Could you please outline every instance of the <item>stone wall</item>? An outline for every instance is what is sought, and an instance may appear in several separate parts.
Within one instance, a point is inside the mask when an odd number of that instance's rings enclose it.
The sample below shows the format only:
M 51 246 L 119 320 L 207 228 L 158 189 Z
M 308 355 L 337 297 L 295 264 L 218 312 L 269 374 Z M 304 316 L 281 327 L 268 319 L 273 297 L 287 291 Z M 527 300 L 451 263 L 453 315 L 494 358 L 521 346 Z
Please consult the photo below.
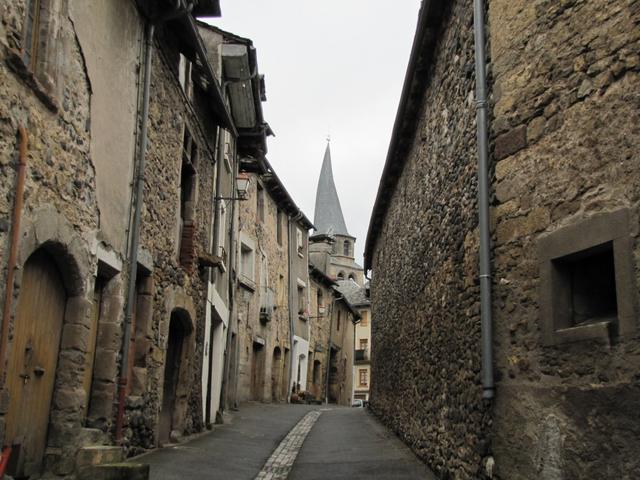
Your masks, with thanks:
M 312 273 L 310 280 L 310 316 L 309 320 L 310 330 L 310 339 L 309 346 L 310 354 L 308 364 L 307 385 L 306 390 L 310 392 L 318 399 L 324 399 L 326 394 L 327 359 L 329 348 L 330 325 L 333 306 L 333 289 L 327 287 L 314 278 Z M 322 293 L 318 298 L 318 292 Z
M 238 313 L 239 359 L 237 402 L 242 402 L 250 399 L 275 402 L 286 401 L 288 391 L 286 387 L 289 372 L 288 365 L 284 364 L 286 351 L 290 351 L 289 324 L 288 281 L 289 277 L 288 258 L 287 218 L 285 213 L 278 219 L 278 206 L 262 183 L 258 174 L 251 174 L 251 181 L 246 201 L 239 202 L 240 234 L 236 255 L 240 256 L 240 244 L 243 238 L 249 239 L 254 246 L 254 272 L 253 283 L 245 281 L 240 270 L 236 299 L 236 309 Z M 275 308 L 269 320 L 265 317 L 261 320 L 260 310 L 261 302 L 267 294 L 267 288 L 274 292 Z M 261 221 L 258 216 L 258 186 L 260 184 L 264 213 Z M 257 388 L 252 386 L 252 373 L 256 368 L 259 376 Z M 254 352 L 254 342 L 265 341 L 260 352 Z M 281 244 L 277 240 L 277 221 L 281 222 Z M 239 258 L 238 265 L 242 264 Z
M 485 474 L 500 479 L 631 478 L 638 469 L 637 427 L 639 354 L 638 331 L 640 164 L 639 159 L 640 3 L 636 1 L 513 2 L 492 0 L 488 3 L 490 98 L 491 106 L 493 302 L 496 397 L 492 405 L 481 403 L 477 263 L 473 50 L 471 1 L 454 1 L 449 9 L 435 3 L 439 15 L 435 47 L 412 138 L 402 138 L 411 144 L 373 253 L 373 374 L 371 399 L 373 411 L 398 432 L 441 478 L 482 478 Z
M 637 373 L 640 366 L 640 345 L 637 332 L 640 267 L 639 215 L 640 195 L 640 1 L 608 0 L 604 1 L 530 2 L 491 0 L 489 9 L 492 67 L 494 78 L 493 134 L 495 139 L 495 199 L 493 209 L 497 396 L 494 414 L 494 453 L 499 477 L 512 480 L 535 478 L 633 478 L 640 470 L 640 427 L 637 420 L 640 395 Z M 545 294 L 550 278 L 544 278 L 548 253 L 542 246 L 558 240 L 579 251 L 579 243 L 600 237 L 593 221 L 602 222 L 605 231 L 612 232 L 620 225 L 614 212 L 626 211 L 627 225 L 619 239 L 629 243 L 630 255 L 615 251 L 619 332 L 568 343 L 550 345 L 545 333 L 550 315 Z M 625 301 L 636 305 L 625 332 L 623 310 Z M 564 241 L 562 237 L 572 230 L 579 231 L 579 237 Z M 631 275 L 621 275 L 629 267 Z
M 431 2 L 434 11 L 441 15 L 440 26 L 432 32 L 436 37 L 431 66 L 417 74 L 429 80 L 422 96 L 412 100 L 418 102 L 418 121 L 411 136 L 403 140 L 408 146 L 407 160 L 392 194 L 384 223 L 378 236 L 372 262 L 373 271 L 371 287 L 373 326 L 371 409 L 391 428 L 442 478 L 470 479 L 479 477 L 481 460 L 486 451 L 488 427 L 491 421 L 487 406 L 483 404 L 480 377 L 480 328 L 477 274 L 476 162 L 474 84 L 474 44 L 471 0 L 459 0 L 452 2 Z
M 165 31 L 155 44 L 150 98 L 149 133 L 143 215 L 141 225 L 141 246 L 152 254 L 153 262 L 153 313 L 149 350 L 135 374 L 141 376 L 142 390 L 128 399 L 127 436 L 133 453 L 139 448 L 149 448 L 157 443 L 165 370 L 165 359 L 172 311 L 176 308 L 188 312 L 192 330 L 185 345 L 192 345 L 181 369 L 172 430 L 179 436 L 201 431 L 203 427 L 202 408 L 202 356 L 208 272 L 195 263 L 192 272 L 179 263 L 180 237 L 180 186 L 184 131 L 187 127 L 198 147 L 197 175 L 193 217 L 196 225 L 195 252 L 208 252 L 213 208 L 212 196 L 215 164 L 215 121 L 204 109 L 194 110 L 178 81 L 178 52 L 172 48 L 176 41 Z M 195 88 L 192 100 L 194 104 L 206 104 L 207 100 L 203 93 Z

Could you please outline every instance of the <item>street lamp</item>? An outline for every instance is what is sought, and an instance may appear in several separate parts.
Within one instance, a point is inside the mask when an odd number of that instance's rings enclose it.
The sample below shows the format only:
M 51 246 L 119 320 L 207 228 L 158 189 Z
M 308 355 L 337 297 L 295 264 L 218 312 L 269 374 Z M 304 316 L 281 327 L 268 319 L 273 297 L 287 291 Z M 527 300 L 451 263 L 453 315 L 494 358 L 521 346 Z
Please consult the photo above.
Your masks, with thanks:
M 236 179 L 236 185 L 237 197 L 224 197 L 218 196 L 214 197 L 214 200 L 235 200 L 240 201 L 247 200 L 246 196 L 250 182 L 250 178 L 248 174 L 244 173 L 239 173 Z

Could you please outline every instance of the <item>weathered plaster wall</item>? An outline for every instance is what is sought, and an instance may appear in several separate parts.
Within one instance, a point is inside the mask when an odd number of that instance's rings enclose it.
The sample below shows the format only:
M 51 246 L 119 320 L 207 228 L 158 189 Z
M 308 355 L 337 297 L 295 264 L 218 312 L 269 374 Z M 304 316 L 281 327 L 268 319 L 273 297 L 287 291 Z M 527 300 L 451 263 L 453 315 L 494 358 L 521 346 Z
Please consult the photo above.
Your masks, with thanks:
M 128 229 L 130 213 L 130 200 L 136 137 L 136 119 L 138 96 L 138 70 L 140 66 L 142 22 L 134 4 L 127 0 L 103 2 L 70 2 L 71 15 L 83 53 L 93 93 L 90 106 L 91 152 L 97 175 L 96 194 L 100 207 L 100 239 L 120 254 L 126 255 Z
M 636 305 L 640 273 L 639 209 L 640 193 L 640 2 L 618 0 L 553 2 L 545 1 L 523 2 L 491 0 L 489 11 L 494 89 L 493 125 L 495 170 L 494 239 L 497 400 L 494 413 L 494 449 L 498 476 L 505 479 L 634 478 L 640 471 L 638 412 L 640 396 L 637 374 L 640 364 L 640 344 L 637 331 L 638 309 L 633 319 L 634 332 L 624 338 L 602 339 L 545 347 L 542 332 L 544 319 L 540 256 L 537 250 L 537 239 L 606 212 L 628 208 L 632 254 L 624 263 L 634 263 L 635 283 L 632 287 Z
M 397 183 L 373 254 L 372 300 L 373 332 L 371 409 L 389 426 L 442 478 L 477 479 L 482 456 L 486 453 L 487 434 L 490 423 L 489 411 L 483 403 L 480 379 L 480 330 L 477 276 L 476 163 L 474 84 L 473 72 L 474 52 L 471 0 L 435 3 L 443 17 L 440 28 L 432 33 L 438 38 L 433 51 L 433 62 L 428 72 L 420 72 L 421 77 L 428 76 L 429 80 L 419 104 L 419 113 L 414 135 L 404 140 L 409 146 L 407 161 Z

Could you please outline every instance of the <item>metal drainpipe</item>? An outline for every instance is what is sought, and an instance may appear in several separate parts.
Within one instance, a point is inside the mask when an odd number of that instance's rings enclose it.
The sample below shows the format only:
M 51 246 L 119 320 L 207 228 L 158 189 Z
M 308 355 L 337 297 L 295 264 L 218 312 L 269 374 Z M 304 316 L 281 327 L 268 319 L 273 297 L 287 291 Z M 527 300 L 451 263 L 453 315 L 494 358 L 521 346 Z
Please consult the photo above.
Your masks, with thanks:
M 486 66 L 484 4 L 484 0 L 474 0 L 475 69 L 476 77 L 477 142 L 478 152 L 478 207 L 480 236 L 479 257 L 479 269 L 481 312 L 482 371 L 483 399 L 493 399 L 495 392 L 493 369 L 492 334 L 491 274 L 490 255 L 489 193 L 488 166 L 488 130 L 486 88 Z
M 212 227 L 212 246 L 213 254 L 217 255 L 219 245 L 218 244 L 220 222 L 219 201 L 214 198 L 219 196 L 222 170 L 221 167 L 223 160 L 221 157 L 221 138 L 224 134 L 222 127 L 218 127 L 218 132 L 216 150 L 217 148 L 216 179 L 213 194 L 214 201 L 213 213 L 214 219 Z M 209 364 L 208 368 L 205 417 L 205 425 L 211 424 L 211 409 L 213 365 L 213 361 L 212 357 L 213 351 L 213 340 L 214 336 L 213 319 L 211 317 L 210 324 L 208 358 Z M 218 273 L 211 268 L 208 274 L 208 279 L 207 292 L 211 288 L 215 288 L 215 282 L 219 277 Z M 207 299 L 207 307 L 209 308 Z
M 10 318 L 14 287 L 14 278 L 15 274 L 20 233 L 20 227 L 24 198 L 25 181 L 26 177 L 27 157 L 28 135 L 26 130 L 23 126 L 19 126 L 19 152 L 12 225 L 7 270 L 5 297 L 3 308 L 2 323 L 0 337 L 0 380 L 4 387 L 5 357 L 9 322 Z
M 226 408 L 228 399 L 227 396 L 230 371 L 231 340 L 233 332 L 233 327 L 232 322 L 235 317 L 234 312 L 234 291 L 235 285 L 232 273 L 235 271 L 236 252 L 236 248 L 234 244 L 235 238 L 235 217 L 236 201 L 232 201 L 230 214 L 231 222 L 231 226 L 229 234 L 228 281 L 229 314 L 225 347 L 223 366 L 223 372 L 221 388 L 219 409 L 222 414 Z M 236 196 L 236 179 L 238 174 L 237 149 L 236 145 L 237 139 L 234 139 L 233 146 L 233 155 L 232 184 L 231 197 Z M 235 404 L 236 393 L 234 390 L 234 408 Z M 235 368 L 238 365 L 236 356 Z M 238 352 L 237 346 L 235 351 Z
M 295 331 L 294 312 L 298 311 L 297 306 L 294 305 L 292 280 L 294 260 L 294 252 L 297 257 L 297 244 L 292 249 L 293 241 L 297 243 L 297 236 L 292 234 L 298 214 L 289 218 L 288 235 L 288 250 L 289 254 L 288 277 L 289 290 L 288 295 L 289 306 L 290 346 L 290 360 L 288 368 L 287 393 L 287 398 L 290 402 L 291 388 L 293 373 L 294 349 L 294 339 Z
M 155 26 L 152 22 L 147 22 L 145 33 L 145 61 L 143 87 L 143 101 L 141 115 L 142 119 L 139 162 L 136 176 L 134 216 L 131 233 L 131 246 L 130 251 L 128 288 L 122 349 L 120 376 L 118 384 L 118 406 L 115 436 L 117 442 L 121 442 L 123 433 L 124 411 L 124 406 L 128 376 L 128 369 L 132 318 L 135 296 L 139 247 L 139 236 L 143 198 L 146 153 L 147 141 L 148 119 L 151 73 L 152 51 Z

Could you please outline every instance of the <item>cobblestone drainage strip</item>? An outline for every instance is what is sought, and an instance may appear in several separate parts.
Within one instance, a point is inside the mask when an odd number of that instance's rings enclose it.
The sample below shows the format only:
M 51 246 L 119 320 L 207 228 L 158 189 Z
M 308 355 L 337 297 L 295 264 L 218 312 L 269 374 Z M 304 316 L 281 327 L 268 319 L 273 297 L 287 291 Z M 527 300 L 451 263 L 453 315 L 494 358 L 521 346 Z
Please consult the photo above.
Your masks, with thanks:
M 311 411 L 304 416 L 289 432 L 274 451 L 261 470 L 254 480 L 286 480 L 301 447 L 305 439 L 321 413 L 320 411 Z

